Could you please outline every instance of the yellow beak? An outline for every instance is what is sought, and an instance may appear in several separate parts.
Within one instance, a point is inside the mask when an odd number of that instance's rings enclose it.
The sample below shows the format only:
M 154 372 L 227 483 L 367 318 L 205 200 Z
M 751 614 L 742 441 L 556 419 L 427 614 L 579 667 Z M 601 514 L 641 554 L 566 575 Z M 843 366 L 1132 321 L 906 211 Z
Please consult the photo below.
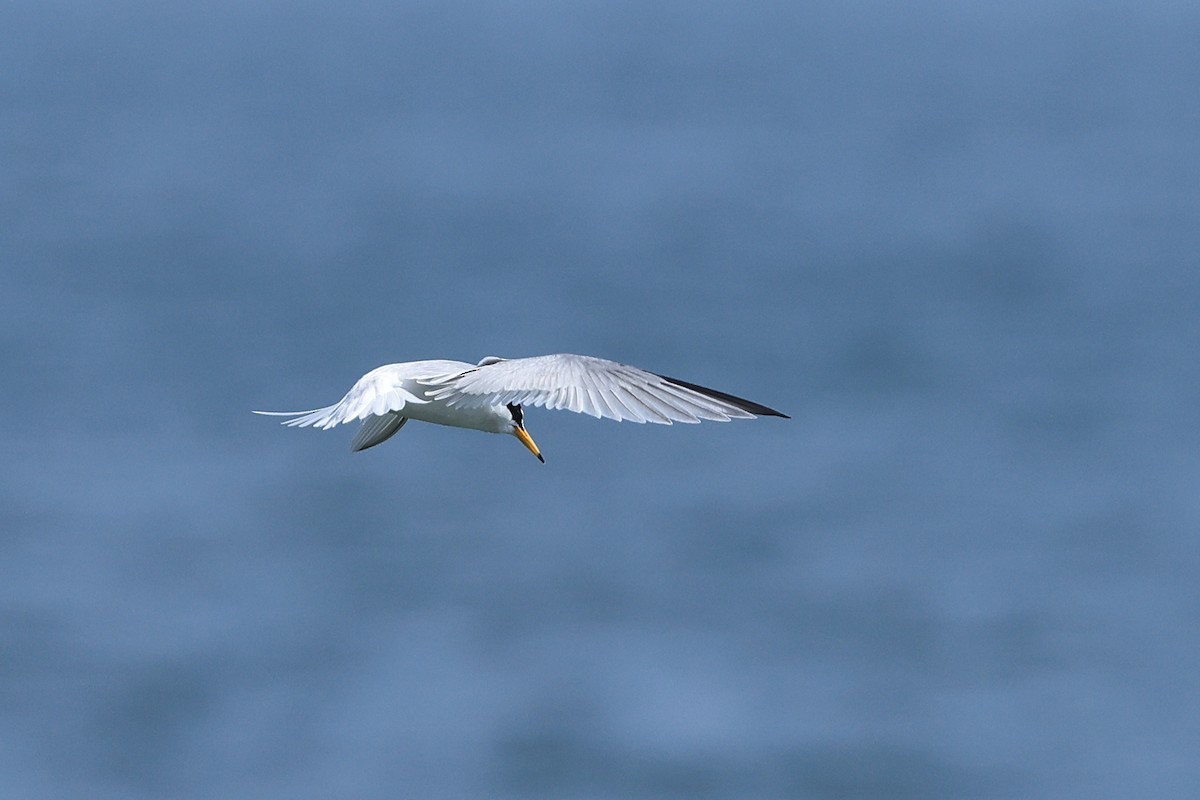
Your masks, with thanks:
M 519 426 L 514 428 L 514 434 L 528 450 L 537 457 L 540 462 L 544 463 L 546 461 L 541 454 L 539 449 L 526 430 Z

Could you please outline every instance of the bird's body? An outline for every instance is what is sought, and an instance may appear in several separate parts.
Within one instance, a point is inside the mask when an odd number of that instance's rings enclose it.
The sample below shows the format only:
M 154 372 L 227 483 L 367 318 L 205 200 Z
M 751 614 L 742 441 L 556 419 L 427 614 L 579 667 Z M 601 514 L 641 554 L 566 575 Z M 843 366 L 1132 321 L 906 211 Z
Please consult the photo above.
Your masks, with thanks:
M 307 412 L 254 412 L 289 417 L 283 425 L 326 428 L 360 419 L 363 423 L 351 446 L 356 451 L 379 444 L 394 435 L 409 419 L 438 424 L 514 435 L 541 460 L 545 461 L 524 428 L 523 406 L 565 409 L 611 419 L 664 424 L 772 416 L 787 416 L 751 401 L 607 360 L 567 353 L 519 359 L 484 358 L 477 364 L 447 360 L 429 360 L 384 365 L 364 375 L 337 404 Z

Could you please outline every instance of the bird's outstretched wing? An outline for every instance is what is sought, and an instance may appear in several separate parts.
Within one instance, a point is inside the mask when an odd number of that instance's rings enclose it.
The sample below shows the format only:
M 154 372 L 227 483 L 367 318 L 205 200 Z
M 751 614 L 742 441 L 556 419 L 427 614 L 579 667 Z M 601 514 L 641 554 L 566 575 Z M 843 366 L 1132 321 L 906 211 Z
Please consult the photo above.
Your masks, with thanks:
M 416 396 L 401 384 L 407 377 L 396 370 L 394 365 L 387 365 L 371 371 L 358 380 L 346 395 L 336 404 L 315 410 L 292 412 L 254 411 L 258 414 L 294 417 L 282 423 L 287 426 L 306 427 L 311 426 L 326 429 L 355 420 L 364 420 L 373 415 L 387 415 L 391 412 L 401 412 L 407 404 L 423 404 L 430 401 Z M 374 444 L 382 441 L 399 430 L 399 424 Z M 385 433 L 382 428 L 371 435 L 364 436 L 364 441 Z
M 489 405 L 514 404 L 569 410 L 600 418 L 669 424 L 673 422 L 697 423 L 701 420 L 726 421 L 732 418 L 750 418 L 756 416 L 787 416 L 765 406 L 735 396 L 604 359 L 571 354 L 557 354 L 510 360 L 486 360 L 481 365 L 455 374 L 424 379 L 420 382 L 431 387 L 426 393 L 432 400 L 445 402 L 448 406 L 473 407 Z

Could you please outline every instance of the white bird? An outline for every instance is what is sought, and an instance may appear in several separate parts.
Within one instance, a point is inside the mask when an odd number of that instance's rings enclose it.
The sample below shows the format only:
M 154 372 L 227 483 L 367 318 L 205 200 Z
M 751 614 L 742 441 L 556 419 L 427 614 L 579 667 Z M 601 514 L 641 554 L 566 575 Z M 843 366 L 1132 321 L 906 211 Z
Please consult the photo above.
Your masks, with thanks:
M 541 452 L 525 429 L 523 406 L 563 409 L 609 419 L 666 424 L 772 416 L 788 418 L 786 414 L 736 396 L 600 358 L 570 354 L 559 354 L 516 359 L 488 356 L 475 365 L 451 360 L 429 360 L 384 365 L 365 374 L 337 404 L 309 411 L 287 412 L 254 411 L 259 414 L 293 417 L 283 425 L 326 429 L 359 419 L 363 423 L 352 441 L 352 451 L 360 451 L 386 441 L 410 419 L 438 424 L 513 435 L 543 463 Z

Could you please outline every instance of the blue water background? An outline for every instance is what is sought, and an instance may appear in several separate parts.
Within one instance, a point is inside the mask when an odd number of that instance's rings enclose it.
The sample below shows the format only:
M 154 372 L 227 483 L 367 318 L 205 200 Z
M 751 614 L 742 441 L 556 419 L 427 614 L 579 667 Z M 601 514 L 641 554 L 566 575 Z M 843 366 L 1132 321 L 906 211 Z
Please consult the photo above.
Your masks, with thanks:
M 1109 798 L 1190 796 L 1200 779 L 1200 9 L 1186 2 L 926 2 L 906 3 L 144 3 L 15 2 L 0 8 L 0 460 L 0 796 L 7 798 Z M 543 467 L 511 438 L 412 424 L 385 446 L 351 455 L 351 430 L 290 431 L 248 411 L 324 406 L 382 362 L 563 352 L 599 354 L 749 397 L 794 417 L 663 429 L 532 410 L 526 421 L 548 459 Z

